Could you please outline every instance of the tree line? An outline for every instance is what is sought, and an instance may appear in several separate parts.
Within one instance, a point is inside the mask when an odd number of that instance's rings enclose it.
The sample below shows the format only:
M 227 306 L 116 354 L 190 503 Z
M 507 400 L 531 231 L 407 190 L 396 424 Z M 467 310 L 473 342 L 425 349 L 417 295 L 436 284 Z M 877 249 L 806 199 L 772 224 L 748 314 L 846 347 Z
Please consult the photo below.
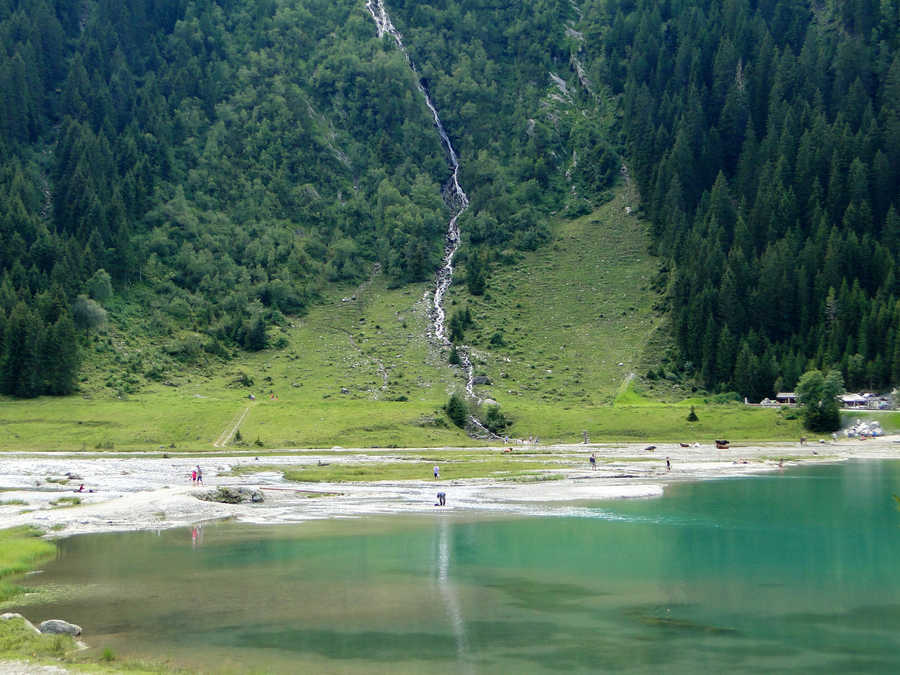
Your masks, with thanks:
M 810 3 L 797 0 L 595 0 L 586 4 L 585 21 L 594 75 L 621 96 L 623 143 L 653 229 L 655 251 L 666 261 L 669 308 L 685 371 L 712 389 L 733 390 L 757 400 L 780 389 L 793 389 L 804 370 L 838 368 L 848 387 L 881 389 L 900 384 L 900 281 L 895 273 L 900 239 L 900 4 L 875 0 Z

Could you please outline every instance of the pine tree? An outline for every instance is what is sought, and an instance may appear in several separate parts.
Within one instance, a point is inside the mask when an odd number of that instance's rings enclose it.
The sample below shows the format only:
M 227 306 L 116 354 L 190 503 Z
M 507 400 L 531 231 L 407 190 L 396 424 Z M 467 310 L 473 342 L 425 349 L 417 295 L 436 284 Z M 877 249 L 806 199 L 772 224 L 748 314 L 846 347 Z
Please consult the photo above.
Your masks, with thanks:
M 41 392 L 41 379 L 39 365 L 39 355 L 44 339 L 43 328 L 38 317 L 21 301 L 14 309 L 10 316 L 6 326 L 4 351 L 0 363 L 0 391 L 14 396 L 28 398 L 38 396 Z
M 75 389 L 78 374 L 79 356 L 77 334 L 74 322 L 66 311 L 48 330 L 40 360 L 45 392 L 54 395 L 64 395 L 71 394 Z

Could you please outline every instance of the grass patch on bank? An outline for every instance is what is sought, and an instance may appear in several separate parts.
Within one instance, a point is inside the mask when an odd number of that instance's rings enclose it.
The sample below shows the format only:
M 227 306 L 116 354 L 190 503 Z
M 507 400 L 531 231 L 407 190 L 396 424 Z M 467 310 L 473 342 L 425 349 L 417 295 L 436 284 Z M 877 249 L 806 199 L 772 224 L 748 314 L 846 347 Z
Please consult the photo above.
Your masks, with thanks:
M 243 475 L 259 472 L 281 472 L 286 480 L 297 482 L 359 482 L 421 480 L 433 481 L 433 466 L 438 465 L 440 469 L 440 481 L 459 479 L 486 478 L 511 478 L 531 476 L 544 472 L 580 466 L 575 460 L 562 456 L 555 461 L 526 458 L 509 454 L 501 456 L 487 454 L 481 457 L 471 456 L 462 456 L 410 459 L 391 462 L 330 462 L 324 465 L 297 466 L 293 465 L 258 465 L 237 467 L 232 474 Z
M 41 635 L 28 628 L 22 619 L 16 618 L 7 620 L 0 620 L 0 656 L 7 658 L 17 658 L 62 657 L 76 648 L 73 638 L 67 635 Z
M 0 604 L 22 593 L 25 589 L 8 581 L 9 577 L 20 575 L 32 569 L 36 566 L 54 557 L 57 548 L 51 543 L 40 539 L 40 531 L 29 527 L 22 527 L 4 530 L 0 530 Z
M 169 664 L 155 664 L 129 660 L 119 661 L 108 647 L 102 651 L 97 650 L 79 651 L 74 639 L 68 635 L 42 635 L 29 628 L 21 617 L 7 620 L 0 620 L 0 659 L 23 661 L 30 665 L 37 664 L 63 667 L 69 672 L 102 673 L 128 673 L 132 675 L 139 675 L 143 673 L 187 673 L 191 671 L 179 668 L 174 668 Z M 18 669 L 13 672 L 26 672 Z
M 57 499 L 50 502 L 51 506 L 62 508 L 77 506 L 81 504 L 81 498 L 76 496 L 68 496 L 64 497 L 61 497 Z

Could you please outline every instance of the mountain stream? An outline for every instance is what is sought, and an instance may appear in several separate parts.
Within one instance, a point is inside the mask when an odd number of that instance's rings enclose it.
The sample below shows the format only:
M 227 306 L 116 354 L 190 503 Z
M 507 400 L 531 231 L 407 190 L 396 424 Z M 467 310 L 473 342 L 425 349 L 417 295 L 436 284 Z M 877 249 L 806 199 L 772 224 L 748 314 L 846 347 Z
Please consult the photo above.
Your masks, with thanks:
M 437 110 L 403 42 L 402 36 L 392 23 L 383 0 L 367 0 L 366 7 L 374 21 L 379 39 L 388 34 L 403 54 L 416 79 L 418 89 L 423 96 L 448 157 L 451 174 L 442 191 L 443 197 L 452 214 L 448 224 L 442 261 L 436 275 L 430 332 L 433 337 L 442 346 L 450 348 L 451 344 L 446 332 L 446 315 L 443 305 L 444 295 L 452 283 L 453 273 L 453 259 L 460 245 L 459 218 L 469 205 L 469 199 L 459 183 L 460 166 L 457 154 L 441 121 Z M 465 346 L 457 346 L 461 365 L 466 375 L 466 393 L 479 404 L 481 400 L 474 392 L 474 369 L 469 351 Z M 473 415 L 470 420 L 480 433 L 499 438 L 483 426 Z

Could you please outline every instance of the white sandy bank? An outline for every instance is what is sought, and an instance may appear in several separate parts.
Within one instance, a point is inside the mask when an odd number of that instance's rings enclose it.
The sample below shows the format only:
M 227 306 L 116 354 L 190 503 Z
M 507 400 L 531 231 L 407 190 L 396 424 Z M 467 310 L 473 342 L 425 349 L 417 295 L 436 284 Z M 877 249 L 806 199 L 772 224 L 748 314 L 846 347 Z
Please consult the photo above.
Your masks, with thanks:
M 234 517 L 244 522 L 274 524 L 336 517 L 433 512 L 436 491 L 447 492 L 446 511 L 549 515 L 588 514 L 582 503 L 610 499 L 660 496 L 668 482 L 716 478 L 778 470 L 778 458 L 786 457 L 785 467 L 798 462 L 829 462 L 857 458 L 900 458 L 900 437 L 887 437 L 876 440 L 800 444 L 739 446 L 724 451 L 708 446 L 683 448 L 669 443 L 647 452 L 644 445 L 583 445 L 553 446 L 553 459 L 562 460 L 561 479 L 526 483 L 488 479 L 431 481 L 428 474 L 419 481 L 325 484 L 291 484 L 276 473 L 255 473 L 237 477 L 222 475 L 237 464 L 303 465 L 327 462 L 390 462 L 390 457 L 369 455 L 363 448 L 352 456 L 323 450 L 314 454 L 255 457 L 247 454 L 161 458 L 139 454 L 111 457 L 96 453 L 62 456 L 50 453 L 0 454 L 0 504 L 19 499 L 27 504 L 0 505 L 0 528 L 34 524 L 54 537 L 93 532 L 172 528 L 217 518 Z M 261 487 L 265 496 L 265 503 L 232 505 L 201 501 L 195 494 L 219 486 Z M 192 487 L 189 472 L 199 463 L 203 470 L 204 488 Z M 80 497 L 81 505 L 66 507 L 52 505 L 61 497 Z M 592 471 L 587 460 L 592 451 L 598 457 L 597 470 Z M 453 454 L 453 449 L 428 449 L 422 454 Z M 311 500 L 310 491 L 340 493 Z M 671 459 L 672 471 L 666 471 L 665 458 Z M 574 459 L 581 468 L 564 467 Z M 72 477 L 64 484 L 57 482 L 68 474 Z M 86 492 L 74 493 L 83 482 Z

